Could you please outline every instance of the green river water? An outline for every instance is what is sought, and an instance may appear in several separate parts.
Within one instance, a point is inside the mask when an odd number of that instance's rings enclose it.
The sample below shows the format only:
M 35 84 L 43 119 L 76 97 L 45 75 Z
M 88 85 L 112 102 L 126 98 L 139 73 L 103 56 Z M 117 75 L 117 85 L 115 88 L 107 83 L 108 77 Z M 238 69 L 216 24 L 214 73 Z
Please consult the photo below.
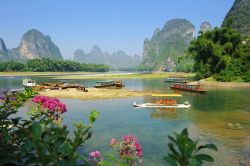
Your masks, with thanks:
M 92 138 L 79 150 L 86 154 L 94 150 L 99 150 L 102 154 L 106 154 L 112 151 L 109 145 L 110 138 L 119 138 L 124 135 L 132 133 L 138 138 L 143 148 L 144 162 L 144 166 L 157 166 L 166 165 L 162 157 L 168 153 L 167 144 L 169 141 L 167 136 L 172 135 L 174 131 L 178 132 L 187 127 L 192 138 L 199 140 L 205 143 L 212 143 L 216 144 L 219 150 L 218 152 L 212 152 L 211 155 L 216 159 L 214 164 L 207 163 L 204 165 L 217 165 L 221 166 L 234 165 L 250 165 L 250 89 L 208 89 L 207 94 L 200 94 L 185 92 L 180 92 L 184 96 L 177 101 L 180 103 L 187 101 L 193 106 L 190 110 L 181 109 L 177 110 L 155 109 L 133 109 L 133 101 L 138 103 L 149 102 L 153 99 L 149 96 L 145 97 L 139 97 L 103 100 L 96 100 L 86 101 L 75 99 L 61 99 L 67 106 L 68 112 L 64 114 L 64 119 L 63 123 L 68 125 L 70 130 L 72 130 L 72 122 L 87 121 L 90 110 L 95 109 L 100 112 L 100 116 L 94 126 Z M 152 91 L 163 93 L 176 93 L 169 88 L 169 84 L 165 83 L 163 79 L 124 79 L 123 81 L 128 89 Z M 18 88 L 22 87 L 22 79 L 27 77 L 0 77 L 0 88 Z M 74 82 L 84 84 L 89 87 L 93 86 L 96 80 L 52 80 L 47 77 L 38 77 L 34 76 L 29 78 L 35 79 L 39 83 L 46 81 L 57 81 Z M 25 107 L 21 109 L 19 114 L 22 115 L 32 103 L 27 103 Z

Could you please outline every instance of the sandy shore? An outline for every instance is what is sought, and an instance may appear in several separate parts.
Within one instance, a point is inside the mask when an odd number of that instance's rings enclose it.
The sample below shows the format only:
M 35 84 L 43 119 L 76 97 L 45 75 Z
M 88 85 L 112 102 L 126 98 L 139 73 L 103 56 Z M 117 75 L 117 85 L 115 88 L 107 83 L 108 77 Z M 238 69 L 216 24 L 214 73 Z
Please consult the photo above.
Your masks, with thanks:
M 150 92 L 136 91 L 124 89 L 111 89 L 93 88 L 88 88 L 88 92 L 83 92 L 73 88 L 71 89 L 62 90 L 58 90 L 40 91 L 39 94 L 42 95 L 49 96 L 49 97 L 68 98 L 74 98 L 86 100 L 106 99 L 121 98 L 135 97 L 147 95 L 151 95 L 151 93 Z

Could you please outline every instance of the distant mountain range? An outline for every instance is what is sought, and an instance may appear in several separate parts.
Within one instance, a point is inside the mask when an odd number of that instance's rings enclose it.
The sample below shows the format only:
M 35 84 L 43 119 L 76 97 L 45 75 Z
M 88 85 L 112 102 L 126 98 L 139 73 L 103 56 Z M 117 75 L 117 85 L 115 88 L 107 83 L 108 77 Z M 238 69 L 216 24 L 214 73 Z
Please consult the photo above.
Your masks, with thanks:
M 195 30 L 194 25 L 188 20 L 181 18 L 168 20 L 163 28 L 156 28 L 151 38 L 145 38 L 143 45 L 143 57 L 136 55 L 132 56 L 128 55 L 123 51 L 118 51 L 111 53 L 104 52 L 96 45 L 94 45 L 89 53 L 85 53 L 82 49 L 75 50 L 73 57 L 73 60 L 80 62 L 88 63 L 105 64 L 117 69 L 134 67 L 141 63 L 146 66 L 150 66 L 158 70 L 171 70 L 175 69 L 179 66 L 184 66 L 191 63 L 192 59 L 182 59 L 187 55 L 186 51 L 190 42 L 194 38 Z M 3 40 L 0 37 L 0 61 L 17 60 L 21 61 L 29 59 L 47 57 L 54 59 L 63 59 L 63 58 L 59 49 L 52 41 L 50 37 L 44 35 L 36 29 L 31 29 L 24 34 L 18 47 L 11 49 L 7 48 Z M 250 0 L 235 0 L 235 2 L 223 21 L 222 26 L 229 26 L 233 28 L 243 35 L 246 36 L 250 36 Z M 213 29 L 209 22 L 203 22 L 198 30 L 204 33 Z
M 92 48 L 91 52 L 87 53 L 86 53 L 81 49 L 77 49 L 74 53 L 73 60 L 75 61 L 87 63 L 105 64 L 115 69 L 128 68 L 130 68 L 135 67 L 141 63 L 141 56 L 137 55 L 132 56 L 128 55 L 123 51 L 117 51 L 110 54 L 106 52 L 105 53 L 96 45 L 95 44 Z
M 227 14 L 222 24 L 222 26 L 229 26 L 233 28 L 241 34 L 241 35 L 250 37 L 250 0 L 235 0 L 234 4 L 233 5 Z
M 59 59 L 63 59 L 63 58 L 60 51 L 58 47 L 54 44 L 49 36 L 45 36 L 39 31 L 35 29 L 32 29 L 28 31 L 22 36 L 21 42 L 17 48 L 9 49 L 7 49 L 3 40 L 4 39 L 0 39 L 0 60 L 3 61 L 13 60 L 17 60 L 21 61 L 30 59 L 48 57 L 46 58 Z

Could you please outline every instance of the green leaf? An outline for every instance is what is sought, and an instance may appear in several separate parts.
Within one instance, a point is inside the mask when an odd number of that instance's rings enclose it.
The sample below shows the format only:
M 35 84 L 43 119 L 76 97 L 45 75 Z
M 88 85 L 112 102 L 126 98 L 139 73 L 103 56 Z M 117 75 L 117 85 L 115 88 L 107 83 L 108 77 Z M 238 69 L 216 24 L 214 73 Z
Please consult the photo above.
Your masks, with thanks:
M 40 123 L 36 122 L 35 121 L 32 125 L 32 135 L 35 141 L 36 140 L 37 140 L 41 137 L 42 133 L 42 125 Z
M 21 150 L 25 153 L 31 152 L 30 151 L 34 146 L 32 142 L 28 140 L 28 141 L 24 143 L 21 147 Z
M 211 156 L 204 154 L 199 154 L 195 156 L 196 159 L 201 160 L 208 161 L 209 162 L 213 162 L 214 160 Z
M 107 161 L 102 161 L 98 163 L 102 166 L 113 166 L 113 164 Z
M 11 119 L 12 123 L 15 125 L 17 125 L 18 124 L 20 119 L 22 118 L 19 117 Z
M 183 128 L 183 131 L 181 133 L 182 136 L 187 136 L 188 138 L 188 132 L 186 127 L 184 130 Z
M 168 136 L 168 137 L 172 142 L 177 143 L 175 139 L 171 136 Z
M 91 124 L 96 120 L 99 115 L 99 111 L 98 113 L 95 109 L 91 111 L 89 118 Z
M 201 145 L 198 147 L 198 151 L 205 148 L 205 149 L 208 148 L 206 149 L 211 149 L 217 151 L 218 151 L 217 147 L 213 144 L 207 144 L 205 145 Z
M 164 159 L 166 161 L 172 166 L 178 166 L 178 165 L 175 160 L 167 156 L 165 156 Z
M 202 161 L 198 160 L 200 159 L 195 159 L 193 158 L 188 161 L 190 165 L 191 166 L 201 166 L 202 165 Z
M 170 150 L 171 150 L 174 155 L 179 157 L 179 155 L 177 151 L 175 149 L 173 143 L 169 143 L 168 146 Z

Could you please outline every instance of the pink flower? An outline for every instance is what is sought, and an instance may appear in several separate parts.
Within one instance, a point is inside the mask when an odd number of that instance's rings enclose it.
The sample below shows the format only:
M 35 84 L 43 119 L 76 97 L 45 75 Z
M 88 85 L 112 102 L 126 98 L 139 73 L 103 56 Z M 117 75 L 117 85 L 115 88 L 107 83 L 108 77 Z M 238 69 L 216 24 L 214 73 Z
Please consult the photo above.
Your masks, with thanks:
M 59 99 L 55 98 L 51 98 L 46 96 L 37 95 L 39 96 L 35 96 L 32 100 L 33 102 L 41 104 L 41 106 L 48 109 L 53 112 L 58 112 L 62 114 L 63 113 L 67 111 L 66 105 L 60 102 Z
M 95 158 L 101 157 L 101 155 L 99 151 L 94 151 L 90 153 L 89 156 Z
M 143 161 L 142 158 L 143 154 L 142 152 L 142 148 L 137 138 L 132 134 L 128 135 L 124 135 L 122 138 L 122 141 L 120 142 L 113 138 L 110 141 L 110 145 L 115 148 L 118 150 L 118 155 L 119 153 L 120 158 L 122 158 L 126 159 L 129 164 L 129 165 L 133 165 L 133 166 L 138 164 L 142 165 Z M 112 146 L 112 145 L 116 144 L 118 146 Z
M 115 138 L 111 138 L 110 142 L 110 146 L 112 146 L 112 147 L 116 144 L 117 140 Z
M 100 152 L 96 150 L 97 151 L 94 151 L 89 154 L 88 161 L 94 165 L 98 165 L 99 162 L 102 161 L 101 153 Z

